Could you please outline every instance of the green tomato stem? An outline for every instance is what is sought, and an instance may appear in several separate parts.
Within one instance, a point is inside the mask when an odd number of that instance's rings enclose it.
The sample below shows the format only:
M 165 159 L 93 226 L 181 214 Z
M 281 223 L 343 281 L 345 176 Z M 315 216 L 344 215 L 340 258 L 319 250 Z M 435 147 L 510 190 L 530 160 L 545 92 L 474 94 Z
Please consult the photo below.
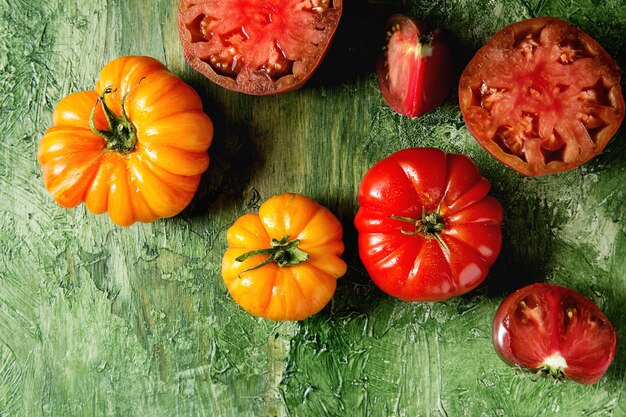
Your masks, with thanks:
M 137 139 L 136 129 L 128 117 L 126 111 L 124 103 L 127 95 L 123 97 L 121 105 L 123 115 L 119 116 L 108 107 L 105 100 L 106 95 L 116 91 L 113 87 L 109 86 L 101 94 L 93 108 L 90 115 L 89 123 L 91 131 L 105 139 L 107 148 L 120 153 L 125 154 L 132 152 L 135 148 Z M 109 126 L 109 130 L 101 130 L 96 128 L 95 123 L 95 113 L 99 103 L 101 105 L 103 112 Z
M 548 375 L 555 379 L 555 380 L 560 381 L 565 379 L 565 375 L 562 369 L 558 367 L 554 367 L 549 365 L 545 365 L 540 368 L 539 367 L 538 373 L 545 375 Z
M 436 211 L 429 213 L 426 212 L 425 207 L 422 207 L 422 215 L 420 219 L 415 219 L 408 217 L 391 215 L 389 218 L 400 221 L 414 224 L 414 230 L 409 230 L 401 229 L 401 233 L 408 235 L 420 235 L 426 238 L 433 238 L 438 242 L 446 254 L 449 255 L 450 251 L 447 245 L 442 239 L 441 234 L 445 227 L 445 222 L 440 213 L 441 202 Z
M 292 266 L 308 260 L 308 254 L 297 247 L 301 241 L 297 239 L 290 241 L 288 235 L 279 240 L 273 238 L 270 243 L 270 248 L 267 248 L 255 250 L 245 253 L 236 258 L 236 261 L 241 262 L 251 257 L 262 255 L 268 255 L 269 257 L 265 260 L 257 265 L 243 272 L 246 272 L 260 268 L 270 263 L 275 262 L 279 267 Z

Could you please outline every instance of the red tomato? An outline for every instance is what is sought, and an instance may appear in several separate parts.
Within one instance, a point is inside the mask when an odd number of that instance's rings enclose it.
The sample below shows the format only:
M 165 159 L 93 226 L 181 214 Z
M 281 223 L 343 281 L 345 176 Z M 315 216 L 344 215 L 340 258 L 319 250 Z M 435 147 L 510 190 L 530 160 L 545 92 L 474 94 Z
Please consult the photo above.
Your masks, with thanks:
M 616 332 L 607 318 L 594 303 L 573 290 L 549 284 L 534 284 L 516 291 L 504 300 L 497 311 L 493 324 L 493 342 L 498 355 L 510 365 L 530 369 L 541 369 L 555 376 L 563 375 L 579 383 L 590 384 L 598 382 L 607 370 L 614 357 L 616 346 Z
M 424 25 L 405 15 L 395 14 L 388 20 L 387 29 L 387 43 L 377 63 L 379 86 L 385 100 L 393 110 L 405 116 L 416 117 L 428 112 L 443 102 L 452 87 L 454 76 L 451 54 L 448 42 L 443 35 L 442 31 L 438 29 L 428 34 Z
M 407 301 L 433 301 L 442 300 L 468 292 L 483 281 L 501 249 L 502 209 L 497 200 L 488 195 L 490 184 L 479 172 L 474 163 L 466 156 L 446 153 L 434 148 L 413 148 L 397 152 L 375 164 L 363 177 L 358 194 L 360 207 L 354 221 L 359 234 L 359 250 L 361 259 L 374 282 L 388 294 Z
M 179 0 L 179 32 L 186 59 L 192 67 L 222 87 L 252 95 L 263 95 L 287 92 L 300 87 L 308 80 L 322 60 L 336 30 L 342 11 L 342 0 Z
M 575 168 L 600 153 L 618 129 L 624 117 L 625 105 L 621 90 L 619 68 L 602 47 L 587 34 L 559 19 L 544 17 L 514 23 L 504 28 L 477 52 L 462 74 L 459 87 L 460 107 L 469 130 L 482 146 L 494 157 L 524 175 L 540 175 L 560 172 Z

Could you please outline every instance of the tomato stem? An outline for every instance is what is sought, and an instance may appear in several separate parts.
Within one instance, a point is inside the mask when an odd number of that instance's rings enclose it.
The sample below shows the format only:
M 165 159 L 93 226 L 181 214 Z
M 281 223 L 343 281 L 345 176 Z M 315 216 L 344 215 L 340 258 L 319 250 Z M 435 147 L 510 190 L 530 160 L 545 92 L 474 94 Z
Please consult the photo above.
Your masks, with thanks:
M 272 239 L 270 243 L 270 248 L 259 249 L 244 253 L 235 259 L 238 262 L 242 262 L 251 257 L 262 255 L 268 255 L 269 257 L 265 260 L 257 265 L 242 272 L 246 272 L 260 268 L 270 263 L 275 262 L 279 267 L 292 266 L 308 260 L 308 254 L 297 247 L 300 243 L 300 240 L 296 239 L 289 242 L 289 234 L 280 240 Z
M 89 124 L 92 132 L 104 138 L 107 148 L 120 153 L 125 154 L 133 151 L 136 145 L 137 137 L 136 129 L 127 115 L 124 103 L 127 95 L 122 98 L 121 106 L 122 114 L 119 116 L 107 106 L 105 96 L 116 91 L 112 86 L 108 86 L 104 90 L 96 102 L 90 114 Z M 109 126 L 109 130 L 101 130 L 96 128 L 95 123 L 95 114 L 98 104 L 101 105 L 105 118 Z
M 432 32 L 427 34 L 419 36 L 418 41 L 422 46 L 427 45 L 427 46 L 431 46 L 431 45 L 433 38 L 434 37 Z
M 402 216 L 389 215 L 389 218 L 400 221 L 414 224 L 414 230 L 412 231 L 401 229 L 401 232 L 406 235 L 420 235 L 427 238 L 434 238 L 440 245 L 446 254 L 450 255 L 450 251 L 447 245 L 442 239 L 441 234 L 445 227 L 445 222 L 440 213 L 441 207 L 441 202 L 435 211 L 427 214 L 425 207 L 422 207 L 422 216 L 418 219 Z
M 565 379 L 565 375 L 562 369 L 558 367 L 554 367 L 549 365 L 545 365 L 538 369 L 538 374 L 548 375 L 558 381 Z

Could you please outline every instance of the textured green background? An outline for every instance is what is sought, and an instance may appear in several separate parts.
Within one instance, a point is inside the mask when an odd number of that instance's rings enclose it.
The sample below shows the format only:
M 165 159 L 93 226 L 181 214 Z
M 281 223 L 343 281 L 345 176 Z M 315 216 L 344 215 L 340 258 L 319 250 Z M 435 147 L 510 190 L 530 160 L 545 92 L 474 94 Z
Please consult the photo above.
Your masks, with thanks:
M 175 0 L 0 0 L 0 416 L 7 416 L 373 416 L 626 416 L 626 363 L 626 141 L 624 128 L 601 156 L 578 170 L 542 178 L 524 178 L 491 159 L 467 133 L 453 93 L 441 108 L 415 121 L 394 115 L 379 96 L 372 62 L 383 41 L 383 22 L 393 12 L 405 12 L 453 31 L 458 36 L 460 65 L 498 29 L 515 20 L 544 14 L 568 19 L 599 40 L 622 67 L 626 67 L 626 5 L 623 0 L 590 1 L 452 0 L 345 0 L 344 17 L 330 53 L 315 77 L 304 89 L 284 96 L 258 98 L 222 91 L 185 65 L 176 30 L 177 5 Z M 92 216 L 82 207 L 68 211 L 57 206 L 45 191 L 35 156 L 40 137 L 51 121 L 52 106 L 68 93 L 92 87 L 102 65 L 124 54 L 146 54 L 158 58 L 199 91 L 216 128 L 209 169 L 191 206 L 179 217 L 125 228 L 114 227 L 106 216 Z M 440 303 L 405 303 L 386 296 L 373 286 L 358 259 L 353 218 L 359 179 L 376 160 L 409 146 L 434 146 L 473 157 L 505 208 L 505 242 L 501 256 L 485 284 L 471 294 Z M 302 192 L 330 207 L 344 222 L 349 273 L 340 280 L 333 302 L 318 315 L 300 323 L 275 323 L 250 317 L 229 298 L 219 272 L 227 227 L 239 216 L 258 207 L 259 202 L 281 192 Z M 494 353 L 490 338 L 491 319 L 499 303 L 511 290 L 539 279 L 574 288 L 597 302 L 617 328 L 619 343 L 616 359 L 603 380 L 594 386 L 560 383 L 511 370 Z

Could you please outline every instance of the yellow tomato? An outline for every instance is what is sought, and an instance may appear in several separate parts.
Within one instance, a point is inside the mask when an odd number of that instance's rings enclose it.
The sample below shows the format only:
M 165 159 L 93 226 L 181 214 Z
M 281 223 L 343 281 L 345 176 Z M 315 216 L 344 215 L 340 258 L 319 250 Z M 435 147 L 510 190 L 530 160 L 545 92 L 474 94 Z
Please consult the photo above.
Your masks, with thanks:
M 329 210 L 307 197 L 296 194 L 284 194 L 273 197 L 261 205 L 258 214 L 248 214 L 239 218 L 227 231 L 228 248 L 222 260 L 222 275 L 228 289 L 235 301 L 251 314 L 273 320 L 302 320 L 320 311 L 331 300 L 336 288 L 336 279 L 345 274 L 347 266 L 340 257 L 344 249 L 341 223 Z
M 59 102 L 53 114 L 53 126 L 46 131 L 39 146 L 38 158 L 42 167 L 44 184 L 57 203 L 64 207 L 74 207 L 84 201 L 88 210 L 96 214 L 107 212 L 114 223 L 128 226 L 136 221 L 147 222 L 176 215 L 188 205 L 196 191 L 202 174 L 209 165 L 208 149 L 214 136 L 211 119 L 203 112 L 200 97 L 193 89 L 167 70 L 162 63 L 150 57 L 128 56 L 113 60 L 104 67 L 93 91 L 83 91 L 69 95 Z

